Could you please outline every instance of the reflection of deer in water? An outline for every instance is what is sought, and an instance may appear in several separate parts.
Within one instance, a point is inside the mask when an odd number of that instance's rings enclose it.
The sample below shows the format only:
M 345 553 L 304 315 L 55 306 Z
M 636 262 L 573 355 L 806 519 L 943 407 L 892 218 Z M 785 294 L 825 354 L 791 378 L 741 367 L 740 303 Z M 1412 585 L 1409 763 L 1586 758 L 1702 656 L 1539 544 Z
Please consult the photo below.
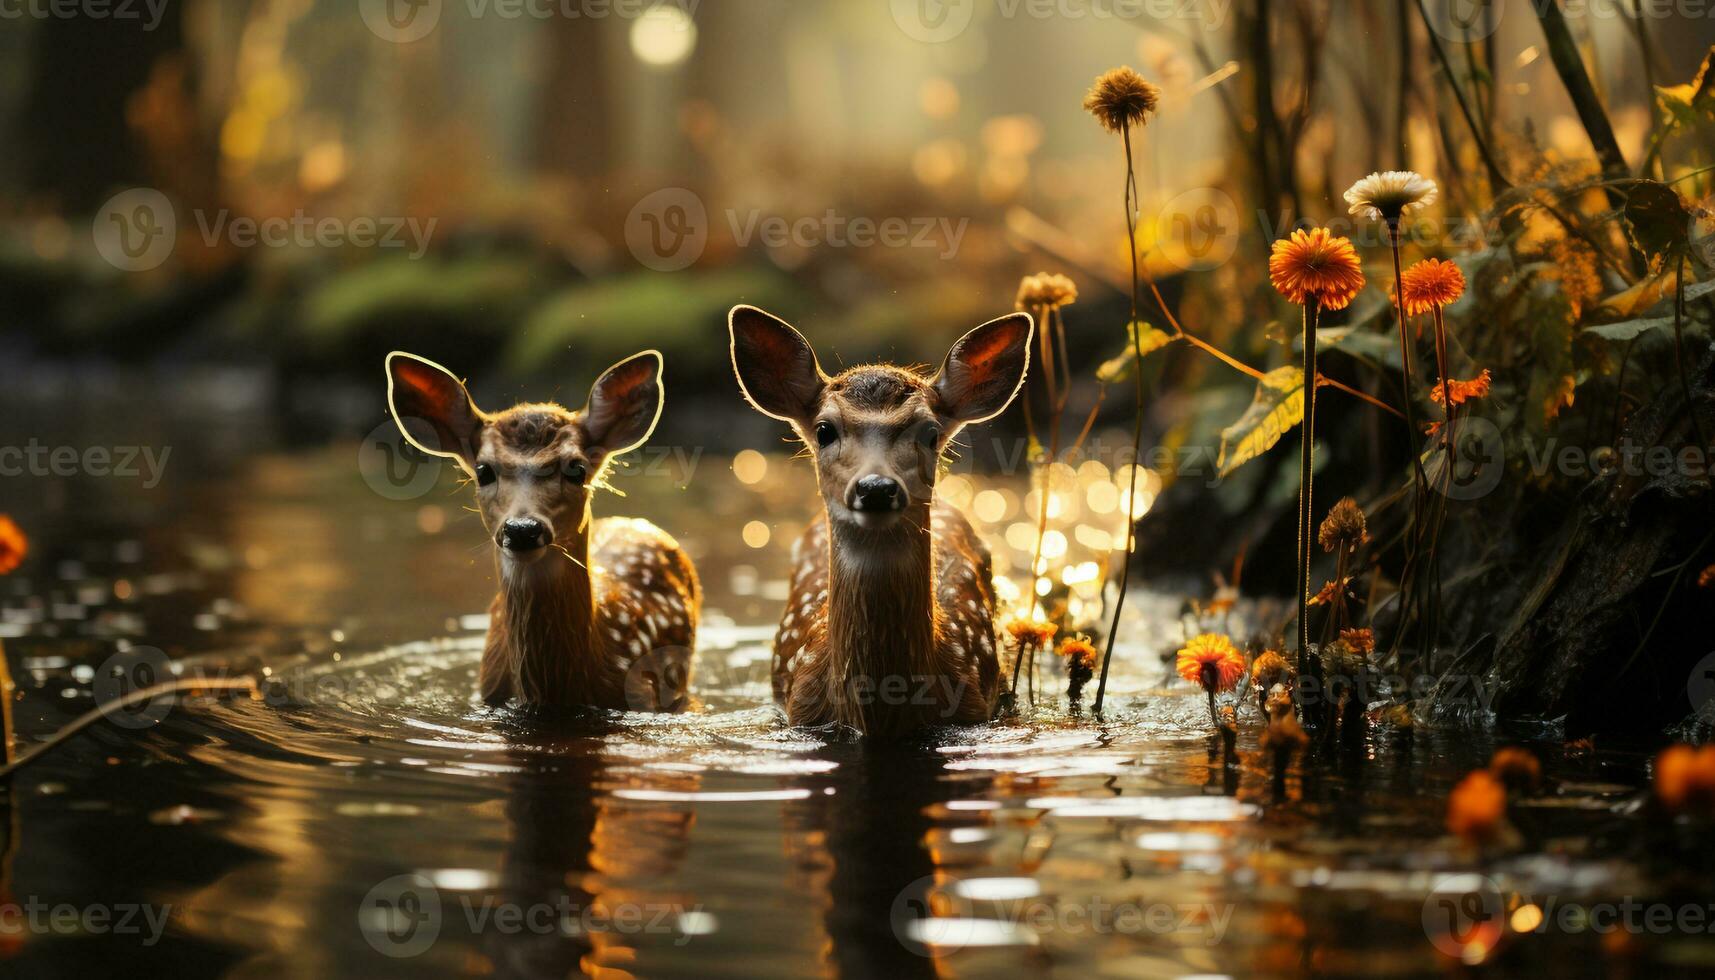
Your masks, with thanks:
M 952 800 L 981 796 L 990 785 L 987 779 L 954 782 L 936 754 L 908 744 L 829 745 L 821 755 L 838 764 L 831 772 L 803 779 L 812 792 L 806 799 L 788 804 L 785 816 L 789 847 L 799 853 L 799 863 L 816 869 L 805 883 L 811 902 L 820 905 L 828 941 L 828 972 L 839 977 L 936 977 L 941 973 L 928 948 L 912 940 L 910 924 L 931 914 L 925 903 L 936 872 L 947 870 L 929 840 L 938 826 L 933 813 Z
M 478 685 L 485 702 L 501 703 L 515 697 L 529 703 L 639 710 L 678 710 L 685 706 L 701 593 L 690 558 L 670 536 L 646 521 L 630 519 L 591 520 L 590 501 L 614 458 L 642 444 L 652 432 L 661 411 L 660 354 L 648 350 L 607 369 L 594 384 L 586 407 L 574 413 L 554 404 L 522 404 L 492 416 L 477 409 L 461 382 L 438 364 L 398 351 L 387 357 L 390 408 L 404 435 L 423 451 L 455 459 L 475 480 L 479 513 L 495 544 L 502 588 L 493 603 Z
M 669 878 L 679 869 L 687 851 L 693 816 L 687 811 L 629 805 L 612 800 L 610 769 L 596 739 L 590 737 L 563 754 L 550 755 L 520 747 L 509 752 L 518 771 L 510 776 L 505 812 L 509 832 L 497 902 L 525 911 L 523 929 L 485 928 L 481 943 L 493 962 L 495 976 L 529 978 L 634 970 L 638 938 L 634 932 L 678 927 L 675 909 L 685 907 L 683 893 L 649 893 L 625 886 L 625 880 Z M 678 774 L 688 789 L 695 789 L 696 775 Z M 646 942 L 663 942 L 663 935 L 649 935 Z

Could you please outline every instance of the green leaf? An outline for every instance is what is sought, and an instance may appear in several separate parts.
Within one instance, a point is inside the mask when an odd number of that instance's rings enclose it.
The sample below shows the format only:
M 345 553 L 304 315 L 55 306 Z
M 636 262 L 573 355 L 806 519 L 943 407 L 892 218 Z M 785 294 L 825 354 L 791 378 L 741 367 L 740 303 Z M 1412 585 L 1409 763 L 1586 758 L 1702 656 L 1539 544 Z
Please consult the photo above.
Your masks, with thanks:
M 1125 349 L 1100 365 L 1096 372 L 1097 379 L 1106 385 L 1128 379 L 1137 357 L 1134 345 L 1139 346 L 1144 357 L 1166 346 L 1176 338 L 1144 321 L 1133 321 L 1127 325 L 1127 343 Z
M 1672 329 L 1673 317 L 1654 317 L 1652 318 L 1639 318 L 1612 323 L 1586 327 L 1583 332 L 1612 341 L 1630 341 L 1647 332 L 1665 328 Z
M 1239 467 L 1270 449 L 1292 428 L 1302 422 L 1304 411 L 1304 375 L 1301 368 L 1286 365 L 1269 372 L 1259 382 L 1252 403 L 1240 418 L 1223 431 L 1218 465 L 1222 476 L 1228 476 Z

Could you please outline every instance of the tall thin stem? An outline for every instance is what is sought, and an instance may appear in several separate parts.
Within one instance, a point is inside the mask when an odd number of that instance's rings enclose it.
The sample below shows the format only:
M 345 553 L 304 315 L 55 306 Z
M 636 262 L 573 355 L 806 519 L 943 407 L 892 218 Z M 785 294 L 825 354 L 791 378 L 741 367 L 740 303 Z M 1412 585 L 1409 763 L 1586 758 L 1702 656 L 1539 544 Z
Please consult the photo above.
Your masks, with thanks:
M 1304 392 L 1298 526 L 1298 631 L 1299 635 L 1298 670 L 1301 676 L 1309 669 L 1310 632 L 1308 618 L 1311 554 L 1311 530 L 1314 430 L 1315 383 L 1317 354 L 1316 339 L 1319 304 L 1313 299 L 1303 307 L 1303 372 L 1307 380 Z
M 1141 455 L 1144 397 L 1142 331 L 1129 326 L 1138 320 L 1139 280 L 1136 235 L 1137 213 L 1137 191 L 1128 125 L 1122 124 L 1121 130 L 1126 162 L 1126 177 L 1124 199 L 1131 273 L 1130 318 L 1127 325 L 1133 341 L 1135 394 L 1132 466 L 1129 471 L 1129 484 L 1124 510 L 1127 520 L 1126 549 L 1112 617 L 1108 631 L 1097 693 L 1092 707 L 1093 713 L 1099 717 L 1104 703 L 1105 687 L 1127 590 L 1135 542 L 1135 506 L 1138 465 Z

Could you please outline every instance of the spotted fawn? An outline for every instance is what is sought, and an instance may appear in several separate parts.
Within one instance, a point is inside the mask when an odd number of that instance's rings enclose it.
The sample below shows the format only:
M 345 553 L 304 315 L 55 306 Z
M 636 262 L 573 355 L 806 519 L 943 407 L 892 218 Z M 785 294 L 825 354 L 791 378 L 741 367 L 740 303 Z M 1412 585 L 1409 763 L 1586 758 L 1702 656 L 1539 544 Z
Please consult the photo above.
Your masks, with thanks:
M 600 488 L 614 458 L 642 444 L 652 433 L 662 408 L 661 354 L 648 350 L 613 365 L 596 380 L 585 407 L 575 412 L 553 403 L 523 404 L 493 415 L 478 410 L 461 381 L 439 365 L 404 351 L 387 356 L 390 411 L 407 439 L 424 452 L 456 460 L 474 481 L 479 512 L 495 548 L 500 588 L 494 600 L 479 675 L 480 696 L 491 705 L 514 699 L 530 704 L 658 711 L 678 710 L 685 705 L 700 604 L 700 586 L 690 559 L 671 536 L 644 520 L 612 518 L 591 522 L 591 495 Z
M 869 735 L 896 736 L 930 725 L 988 721 L 1000 686 L 993 623 L 994 596 L 990 552 L 958 509 L 933 497 L 942 452 L 962 426 L 995 418 L 1012 400 L 1024 382 L 1034 324 L 1026 313 L 1005 316 L 976 327 L 953 345 L 939 371 L 931 377 L 890 365 L 857 366 L 832 377 L 823 373 L 808 342 L 790 325 L 759 309 L 738 305 L 729 314 L 732 362 L 747 400 L 763 414 L 790 423 L 815 463 L 824 510 L 795 544 L 788 604 L 776 634 L 772 676 L 774 694 L 793 725 L 814 726 L 837 722 Z

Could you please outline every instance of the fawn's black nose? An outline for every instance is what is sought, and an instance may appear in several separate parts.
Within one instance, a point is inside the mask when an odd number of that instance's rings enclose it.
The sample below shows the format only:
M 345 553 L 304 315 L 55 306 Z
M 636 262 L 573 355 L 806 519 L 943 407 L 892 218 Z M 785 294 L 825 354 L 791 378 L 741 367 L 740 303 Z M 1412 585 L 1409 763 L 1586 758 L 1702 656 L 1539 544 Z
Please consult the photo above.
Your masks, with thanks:
M 500 544 L 509 551 L 522 552 L 532 551 L 546 546 L 549 540 L 548 527 L 542 522 L 535 519 L 507 519 L 503 524 L 500 537 Z
M 903 490 L 899 483 L 893 479 L 876 475 L 870 475 L 859 478 L 854 487 L 854 500 L 853 509 L 868 512 L 883 512 L 902 510 L 905 503 Z

